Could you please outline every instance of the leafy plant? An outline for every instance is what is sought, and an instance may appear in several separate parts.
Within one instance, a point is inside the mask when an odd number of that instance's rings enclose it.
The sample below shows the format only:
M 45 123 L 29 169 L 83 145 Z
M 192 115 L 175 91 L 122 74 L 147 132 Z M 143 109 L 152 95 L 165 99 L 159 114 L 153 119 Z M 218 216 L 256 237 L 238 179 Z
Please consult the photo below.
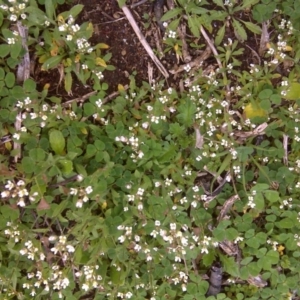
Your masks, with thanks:
M 245 50 L 232 35 L 244 36 L 243 30 L 253 28 L 239 16 L 253 5 L 266 5 L 266 1 L 244 1 L 237 3 L 214 1 L 218 9 L 209 10 L 211 3 L 179 0 L 175 8 L 165 14 L 164 20 L 173 19 L 169 29 L 187 19 L 195 48 L 200 35 L 199 24 L 213 32 L 212 22 L 217 19 L 230 22 L 236 30 L 222 46 L 224 23 L 217 25 L 215 41 L 219 68 L 200 67 L 191 74 L 185 64 L 184 88 L 167 87 L 164 81 L 138 84 L 131 74 L 128 90 L 120 85 L 113 97 L 106 94 L 108 84 L 99 82 L 97 73 L 105 69 L 109 56 L 102 56 L 103 43 L 78 49 L 78 41 L 92 36 L 92 25 L 86 23 L 76 26 L 74 19 L 85 7 L 76 5 L 66 12 L 57 13 L 57 5 L 65 1 L 33 1 L 21 3 L 9 1 L 1 7 L 4 16 L 1 20 L 0 118 L 1 138 L 0 158 L 1 166 L 0 245 L 1 255 L 0 278 L 1 294 L 8 299 L 131 299 L 202 299 L 285 299 L 299 297 L 300 220 L 299 215 L 300 164 L 299 155 L 299 78 L 297 66 L 297 34 L 289 23 L 280 21 L 288 16 L 278 11 L 273 21 L 274 32 L 260 60 L 266 63 L 249 63 L 243 59 Z M 26 47 L 37 54 L 44 69 L 59 68 L 63 71 L 66 91 L 72 93 L 72 72 L 85 83 L 93 85 L 94 91 L 79 104 L 76 99 L 69 101 L 49 94 L 47 88 L 40 90 L 33 77 L 18 81 L 17 68 L 27 52 Z M 207 297 L 210 283 L 207 275 L 216 261 L 222 267 L 224 280 L 221 293 Z M 166 44 L 181 53 L 180 42 L 169 30 Z M 15 22 L 29 31 L 26 43 L 11 27 Z M 282 6 L 296 6 L 295 2 L 283 1 Z M 285 66 L 287 57 L 295 63 Z M 262 11 L 261 22 L 268 14 Z M 48 27 L 40 26 L 49 21 Z

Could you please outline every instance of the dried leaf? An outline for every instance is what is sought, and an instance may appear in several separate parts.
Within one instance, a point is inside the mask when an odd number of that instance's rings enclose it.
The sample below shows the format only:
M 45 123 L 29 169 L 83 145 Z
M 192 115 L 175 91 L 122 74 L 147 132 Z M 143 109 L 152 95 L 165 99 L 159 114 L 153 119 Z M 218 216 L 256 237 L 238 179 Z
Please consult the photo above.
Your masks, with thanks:
M 37 207 L 37 210 L 49 210 L 50 208 L 50 206 L 47 201 L 43 198 L 42 198 L 39 203 Z
M 239 250 L 237 244 L 234 244 L 234 242 L 226 240 L 225 240 L 221 242 L 220 241 L 219 245 L 225 253 L 229 255 L 229 256 L 233 256 L 238 254 Z
M 254 277 L 252 276 L 250 276 L 247 281 L 250 284 L 257 287 L 264 287 L 268 284 L 267 283 L 266 281 L 262 279 L 260 275 L 258 275 Z
M 239 199 L 239 196 L 237 195 L 235 195 L 231 197 L 227 200 L 225 202 L 222 207 L 222 208 L 218 217 L 218 222 L 219 222 L 226 216 L 228 212 L 231 208 L 235 201 Z
M 195 127 L 196 139 L 195 148 L 202 149 L 203 147 L 204 140 L 202 135 L 201 134 L 199 129 Z

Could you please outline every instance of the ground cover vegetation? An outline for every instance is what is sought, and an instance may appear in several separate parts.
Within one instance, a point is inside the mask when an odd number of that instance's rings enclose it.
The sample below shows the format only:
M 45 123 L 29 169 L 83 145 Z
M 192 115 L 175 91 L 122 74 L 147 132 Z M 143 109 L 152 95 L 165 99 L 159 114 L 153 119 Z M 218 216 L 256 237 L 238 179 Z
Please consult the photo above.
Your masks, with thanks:
M 154 50 L 157 55 L 175 55 L 177 63 L 169 72 L 170 78 L 159 77 L 138 83 L 139 72 L 130 74 L 127 86 L 120 83 L 115 93 L 109 93 L 110 84 L 103 75 L 116 69 L 109 63 L 111 55 L 109 42 L 91 43 L 95 28 L 91 22 L 77 23 L 77 19 L 85 10 L 84 1 L 44 0 L 0 0 L 1 41 L 0 46 L 0 125 L 1 134 L 0 277 L 1 299 L 185 299 L 299 299 L 300 265 L 300 157 L 299 109 L 300 101 L 299 61 L 300 55 L 300 2 L 296 0 L 212 0 L 178 0 L 165 3 L 160 25 L 156 30 L 161 34 L 162 48 Z M 44 74 L 58 71 L 49 84 L 40 85 L 35 74 L 37 69 Z M 142 31 L 154 25 L 155 16 L 145 13 L 139 21 Z M 91 90 L 87 95 L 76 97 L 75 88 L 79 83 Z M 120 11 L 123 5 L 131 5 L 130 1 L 119 1 Z M 58 83 L 56 92 L 50 89 L 52 82 Z M 64 89 L 66 97 L 59 96 L 58 89 Z

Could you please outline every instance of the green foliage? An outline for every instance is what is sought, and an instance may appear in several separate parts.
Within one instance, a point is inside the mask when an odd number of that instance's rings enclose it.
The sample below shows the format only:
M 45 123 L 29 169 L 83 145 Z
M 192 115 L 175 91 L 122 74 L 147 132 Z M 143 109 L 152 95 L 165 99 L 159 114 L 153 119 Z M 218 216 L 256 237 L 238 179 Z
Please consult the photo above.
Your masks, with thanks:
M 268 1 L 248 0 L 236 2 L 212 1 L 177 1 L 176 7 L 164 14 L 163 21 L 171 20 L 170 27 L 186 22 L 195 41 L 201 36 L 200 24 L 214 36 L 221 68 L 205 75 L 199 66 L 182 91 L 164 87 L 164 82 L 144 83 L 138 87 L 132 75 L 128 90 L 120 90 L 118 96 L 110 101 L 106 97 L 107 83 L 99 83 L 100 71 L 113 68 L 105 65 L 111 56 L 100 53 L 107 45 L 99 44 L 83 52 L 76 46 L 77 40 L 90 38 L 93 31 L 91 23 L 81 24 L 76 32 L 67 31 L 76 24 L 72 21 L 85 7 L 76 4 L 68 11 L 58 14 L 56 7 L 66 1 L 28 1 L 26 7 L 18 6 L 15 21 L 9 9 L 1 8 L 0 20 L 2 41 L 0 47 L 0 128 L 2 136 L 9 135 L 9 139 L 1 139 L 0 272 L 1 294 L 8 299 L 77 299 L 89 297 L 93 299 L 260 299 L 287 299 L 293 295 L 299 297 L 300 220 L 299 215 L 300 172 L 299 151 L 299 80 L 296 51 L 289 51 L 280 44 L 270 46 L 264 55 L 265 63 L 245 67 L 243 44 L 252 35 L 259 39 L 260 25 L 240 17 L 253 7 L 252 16 L 258 23 L 273 18 L 274 38 L 280 34 L 284 43 L 294 50 L 299 46 L 290 25 L 277 24 L 299 5 L 294 1 Z M 18 82 L 15 70 L 24 55 L 22 40 L 10 29 L 17 19 L 29 30 L 28 47 L 37 54 L 43 69 L 62 68 L 65 90 L 72 93 L 72 72 L 84 82 L 91 78 L 94 92 L 82 105 L 73 100 L 67 105 L 60 97 L 48 95 L 47 89 L 39 90 L 33 78 Z M 209 270 L 217 260 L 222 266 L 226 283 L 218 295 L 207 297 Z M 285 64 L 283 56 L 287 52 L 294 63 L 287 78 L 279 73 L 274 58 Z M 166 44 L 180 53 L 178 40 L 168 36 Z M 237 38 L 224 41 L 230 27 Z M 293 24 L 297 24 L 298 11 L 291 14 Z M 216 20 L 221 22 L 216 29 L 213 25 Z M 43 38 L 44 45 L 35 42 Z M 66 38 L 66 31 L 74 38 Z

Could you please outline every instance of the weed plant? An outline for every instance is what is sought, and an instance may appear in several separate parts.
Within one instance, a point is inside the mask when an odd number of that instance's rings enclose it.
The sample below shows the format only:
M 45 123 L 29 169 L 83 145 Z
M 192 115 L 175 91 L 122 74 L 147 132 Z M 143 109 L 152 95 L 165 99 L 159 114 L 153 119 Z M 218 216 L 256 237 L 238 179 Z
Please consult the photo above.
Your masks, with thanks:
M 0 1 L 1 42 L 0 47 L 0 125 L 1 134 L 0 277 L 1 299 L 185 299 L 299 299 L 300 241 L 300 157 L 299 109 L 300 101 L 299 64 L 299 2 L 291 0 L 269 2 L 264 0 L 225 1 L 177 0 L 174 9 L 166 13 L 163 20 L 168 22 L 166 37 L 167 51 L 180 51 L 181 44 L 173 33 L 180 22 L 187 21 L 193 40 L 200 38 L 200 24 L 213 36 L 221 64 L 206 75 L 201 67 L 197 70 L 185 68 L 185 90 L 180 92 L 159 80 L 137 86 L 132 74 L 128 91 L 120 87 L 118 96 L 110 102 L 106 97 L 107 85 L 101 71 L 114 68 L 106 64 L 111 56 L 100 51 L 108 46 L 101 44 L 92 46 L 88 41 L 93 32 L 92 24 L 75 24 L 76 17 L 84 7 L 76 4 L 68 11 L 57 14 L 57 7 L 65 1 L 9 1 Z M 72 72 L 84 83 L 92 85 L 95 93 L 82 104 L 75 102 L 64 103 L 64 99 L 48 95 L 48 88 L 38 90 L 36 81 L 29 77 L 18 83 L 14 72 L 27 51 L 15 25 L 22 25 L 28 29 L 27 47 L 36 55 L 42 70 L 60 67 L 66 91 L 72 94 Z M 260 40 L 262 23 L 269 21 L 270 38 L 265 50 L 256 63 L 245 65 L 245 46 L 249 40 Z M 210 284 L 206 276 L 216 260 L 223 266 L 223 285 L 220 295 L 205 297 Z M 220 177 L 226 181 L 220 192 L 215 193 Z

